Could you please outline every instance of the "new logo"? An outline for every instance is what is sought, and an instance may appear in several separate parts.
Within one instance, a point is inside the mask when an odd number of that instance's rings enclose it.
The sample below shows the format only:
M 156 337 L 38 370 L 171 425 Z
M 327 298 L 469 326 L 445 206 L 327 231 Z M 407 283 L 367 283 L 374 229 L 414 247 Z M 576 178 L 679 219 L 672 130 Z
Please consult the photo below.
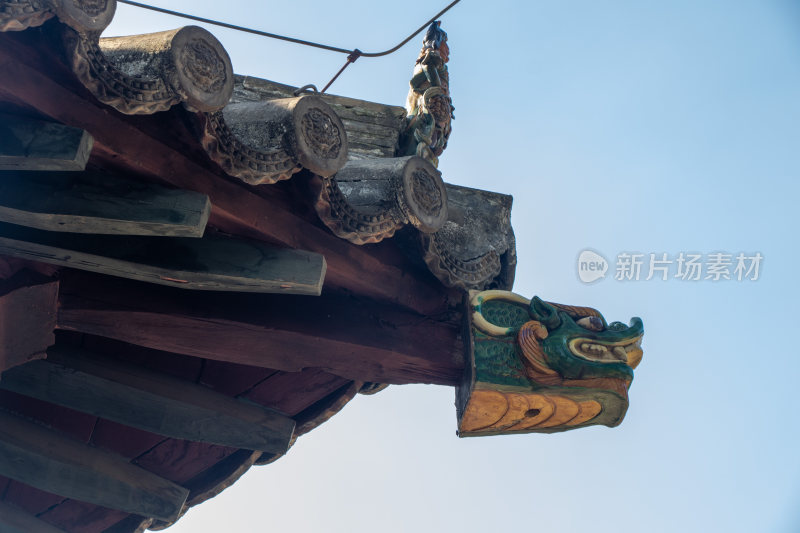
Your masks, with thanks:
M 581 281 L 585 283 L 591 283 L 604 278 L 608 268 L 608 261 L 601 255 L 591 250 L 583 250 L 578 257 L 578 276 Z

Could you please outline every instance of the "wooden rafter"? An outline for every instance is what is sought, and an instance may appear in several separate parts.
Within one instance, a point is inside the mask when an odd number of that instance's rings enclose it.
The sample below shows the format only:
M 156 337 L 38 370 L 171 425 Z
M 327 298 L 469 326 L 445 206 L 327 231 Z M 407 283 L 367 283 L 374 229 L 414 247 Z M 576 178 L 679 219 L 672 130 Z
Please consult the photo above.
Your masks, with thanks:
M 324 256 L 310 252 L 282 249 L 262 242 L 208 235 L 201 239 L 178 237 L 149 237 L 67 234 L 43 231 L 0 222 L 0 253 L 17 257 L 159 284 L 190 289 L 250 292 L 278 292 L 317 295 L 321 290 L 326 268 Z
M 0 531 L 7 533 L 67 533 L 62 530 L 16 507 L 0 501 Z
M 188 495 L 188 490 L 132 464 L 118 456 L 87 445 L 5 412 L 0 412 L 0 454 L 4 459 L 0 464 L 0 475 L 19 481 L 48 492 L 122 511 L 169 520 L 178 515 Z
M 34 361 L 7 371 L 0 382 L 0 388 L 87 413 L 109 420 L 169 437 L 274 453 L 284 453 L 288 448 L 295 423 L 292 419 L 253 404 L 231 398 L 199 385 L 118 361 L 101 358 L 82 350 L 50 349 L 47 361 Z
M 119 178 L 106 173 L 46 172 L 16 172 L 0 172 L 0 221 L 51 231 L 103 234 L 202 237 L 211 208 L 208 197 L 195 192 L 171 189 L 144 182 Z
M 65 170 L 69 171 L 84 170 L 93 144 L 93 137 L 84 130 L 55 123 L 6 114 L 0 114 L 0 170 Z

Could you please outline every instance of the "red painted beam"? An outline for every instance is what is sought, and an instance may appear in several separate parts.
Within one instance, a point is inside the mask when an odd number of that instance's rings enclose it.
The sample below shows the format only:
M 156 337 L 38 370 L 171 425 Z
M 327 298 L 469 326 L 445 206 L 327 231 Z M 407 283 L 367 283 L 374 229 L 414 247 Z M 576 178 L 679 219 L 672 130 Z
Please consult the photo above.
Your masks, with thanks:
M 65 271 L 62 276 L 57 328 L 101 336 L 168 352 L 292 372 L 308 367 L 316 367 L 349 380 L 388 383 L 427 383 L 457 385 L 464 366 L 459 327 L 444 317 L 439 320 L 368 300 L 328 294 L 318 297 L 302 297 L 277 295 L 197 294 L 102 276 Z

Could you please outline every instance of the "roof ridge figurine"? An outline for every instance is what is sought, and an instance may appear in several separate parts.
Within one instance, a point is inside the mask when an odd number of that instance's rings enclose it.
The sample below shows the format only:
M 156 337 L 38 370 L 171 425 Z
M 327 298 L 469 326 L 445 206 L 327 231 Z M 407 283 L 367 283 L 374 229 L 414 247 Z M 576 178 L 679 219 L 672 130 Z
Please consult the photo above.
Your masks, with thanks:
M 417 59 L 411 79 L 406 106 L 407 113 L 405 130 L 401 136 L 399 155 L 416 155 L 430 162 L 438 168 L 438 158 L 446 148 L 451 129 L 454 107 L 450 96 L 447 63 L 449 59 L 449 47 L 447 43 L 447 33 L 440 28 L 441 21 L 434 21 L 429 27 L 424 37 L 422 49 Z

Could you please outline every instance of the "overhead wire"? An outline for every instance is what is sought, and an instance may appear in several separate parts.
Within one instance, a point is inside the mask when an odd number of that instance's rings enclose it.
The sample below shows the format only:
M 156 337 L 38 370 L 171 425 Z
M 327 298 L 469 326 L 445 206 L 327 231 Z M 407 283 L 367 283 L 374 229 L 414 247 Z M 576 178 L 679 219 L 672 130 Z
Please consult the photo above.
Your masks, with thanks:
M 129 0 L 117 0 L 118 2 L 145 9 L 195 21 L 270 38 L 348 55 L 347 61 L 344 65 L 320 92 L 324 93 L 346 68 L 360 57 L 379 57 L 388 55 L 398 50 L 420 33 L 429 25 L 462 0 L 453 1 L 398 44 L 392 48 L 379 52 L 363 52 L 356 48 L 351 50 L 306 40 L 281 35 L 210 19 Z

